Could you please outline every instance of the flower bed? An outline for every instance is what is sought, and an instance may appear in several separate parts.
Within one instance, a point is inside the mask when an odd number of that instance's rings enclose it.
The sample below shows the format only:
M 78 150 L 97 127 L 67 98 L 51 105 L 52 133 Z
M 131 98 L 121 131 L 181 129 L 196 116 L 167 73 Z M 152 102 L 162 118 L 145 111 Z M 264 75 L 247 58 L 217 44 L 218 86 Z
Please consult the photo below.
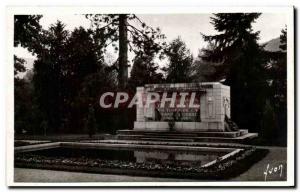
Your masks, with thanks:
M 15 154 L 15 167 L 23 167 L 34 168 L 49 169 L 71 171 L 103 173 L 123 174 L 132 175 L 149 176 L 170 177 L 185 178 L 206 179 L 210 180 L 223 179 L 234 177 L 247 170 L 250 166 L 258 161 L 267 154 L 267 151 L 254 148 L 248 148 L 226 159 L 218 161 L 210 166 L 206 167 L 202 167 L 193 165 L 184 165 L 164 163 L 146 162 L 141 163 L 116 160 L 105 160 L 83 157 L 48 157 L 40 155 L 36 155 L 29 153 Z

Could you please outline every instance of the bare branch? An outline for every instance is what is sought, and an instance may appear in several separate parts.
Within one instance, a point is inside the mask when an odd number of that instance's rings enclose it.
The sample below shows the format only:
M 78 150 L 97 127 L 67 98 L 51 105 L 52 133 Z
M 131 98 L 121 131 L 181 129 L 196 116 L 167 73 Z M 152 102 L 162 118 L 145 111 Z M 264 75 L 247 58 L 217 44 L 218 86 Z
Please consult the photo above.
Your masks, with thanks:
M 141 21 L 140 18 L 135 15 L 134 16 L 141 24 L 145 23 Z
M 138 29 L 135 27 L 129 24 L 126 26 L 128 26 L 139 32 L 141 34 L 148 39 L 150 38 L 147 36 L 147 35 L 142 32 L 144 31 L 142 31 L 139 29 Z
M 130 48 L 130 50 L 134 51 L 135 52 L 131 44 L 132 43 L 128 43 L 128 44 Z
M 113 21 L 109 23 L 102 27 L 96 29 L 100 30 L 109 26 L 115 23 L 115 21 Z
M 111 42 L 106 45 L 106 47 L 113 43 L 115 41 L 111 40 Z

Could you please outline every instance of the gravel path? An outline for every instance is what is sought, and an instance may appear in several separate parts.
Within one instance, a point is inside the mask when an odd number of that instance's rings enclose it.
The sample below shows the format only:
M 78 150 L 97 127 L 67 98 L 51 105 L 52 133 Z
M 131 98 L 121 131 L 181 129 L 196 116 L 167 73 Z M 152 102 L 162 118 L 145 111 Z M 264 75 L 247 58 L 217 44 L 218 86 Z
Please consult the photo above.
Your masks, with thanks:
M 163 182 L 186 181 L 192 181 L 194 180 L 179 179 L 165 178 L 143 177 L 132 176 L 122 175 L 98 174 L 88 173 L 68 172 L 64 171 L 42 170 L 35 169 L 15 168 L 14 172 L 15 174 L 14 176 L 15 182 Z

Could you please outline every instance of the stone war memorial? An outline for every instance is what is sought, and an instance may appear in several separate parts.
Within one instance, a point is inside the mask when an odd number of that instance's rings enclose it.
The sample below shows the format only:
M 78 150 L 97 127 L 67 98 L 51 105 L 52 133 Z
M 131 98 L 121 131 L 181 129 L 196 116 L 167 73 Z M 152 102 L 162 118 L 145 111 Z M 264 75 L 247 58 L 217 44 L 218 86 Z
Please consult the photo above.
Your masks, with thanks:
M 206 82 L 202 83 L 186 83 L 164 84 L 148 84 L 143 87 L 137 87 L 137 93 L 143 101 L 151 95 L 159 95 L 159 99 L 147 105 L 137 105 L 136 112 L 136 119 L 133 130 L 119 130 L 118 139 L 134 139 L 157 140 L 193 141 L 232 142 L 245 142 L 257 136 L 257 133 L 248 133 L 248 130 L 238 128 L 236 124 L 231 120 L 230 105 L 230 87 L 217 82 Z
M 211 8 L 193 7 L 120 7 L 115 7 L 27 7 L 7 7 L 7 37 L 8 41 L 6 65 L 7 70 L 6 125 L 6 153 L 7 185 L 14 187 L 54 186 L 149 187 L 240 187 L 293 186 L 295 173 L 294 150 L 295 145 L 294 106 L 294 35 L 294 7 L 215 7 Z

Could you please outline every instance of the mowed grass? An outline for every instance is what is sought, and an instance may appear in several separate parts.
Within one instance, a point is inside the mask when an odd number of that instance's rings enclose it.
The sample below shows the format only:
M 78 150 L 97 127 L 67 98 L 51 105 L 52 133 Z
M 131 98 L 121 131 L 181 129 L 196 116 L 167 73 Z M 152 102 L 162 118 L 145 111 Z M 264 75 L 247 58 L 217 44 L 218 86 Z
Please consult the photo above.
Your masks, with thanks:
M 265 181 L 265 177 L 267 182 L 268 181 L 285 181 L 287 178 L 287 148 L 283 147 L 259 147 L 257 148 L 262 148 L 270 150 L 266 157 L 262 159 L 262 160 L 255 164 L 249 169 L 248 170 L 237 177 L 232 179 L 234 181 Z M 279 170 L 275 173 L 273 168 L 272 173 L 268 172 L 268 174 L 266 178 L 264 173 L 266 170 L 269 163 L 269 167 L 268 171 L 271 171 L 271 168 L 279 167 L 281 164 L 283 168 L 281 177 Z

